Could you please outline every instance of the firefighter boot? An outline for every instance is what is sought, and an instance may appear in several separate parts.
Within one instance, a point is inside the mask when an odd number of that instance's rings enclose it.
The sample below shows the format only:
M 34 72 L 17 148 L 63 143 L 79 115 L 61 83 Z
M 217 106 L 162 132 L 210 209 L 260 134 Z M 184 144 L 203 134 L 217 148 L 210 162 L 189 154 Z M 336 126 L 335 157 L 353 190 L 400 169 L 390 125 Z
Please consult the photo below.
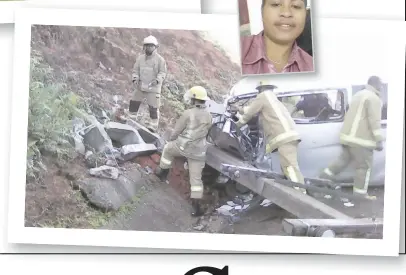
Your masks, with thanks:
M 161 181 L 165 182 L 167 179 L 167 177 L 169 173 L 169 169 L 163 169 L 159 167 L 158 166 L 155 172 L 155 174 Z
M 200 200 L 196 199 L 192 199 L 191 201 L 192 207 L 191 215 L 194 217 L 198 217 L 203 215 L 204 213 L 201 206 Z

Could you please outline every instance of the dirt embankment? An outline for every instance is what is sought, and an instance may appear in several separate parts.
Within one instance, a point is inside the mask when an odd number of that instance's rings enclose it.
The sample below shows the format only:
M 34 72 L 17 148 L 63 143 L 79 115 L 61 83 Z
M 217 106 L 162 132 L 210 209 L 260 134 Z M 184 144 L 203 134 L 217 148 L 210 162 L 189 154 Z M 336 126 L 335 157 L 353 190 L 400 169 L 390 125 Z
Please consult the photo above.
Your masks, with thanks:
M 203 39 L 200 33 L 195 31 L 99 28 L 62 26 L 32 26 L 32 63 L 37 63 L 36 73 L 42 73 L 41 77 L 36 78 L 38 85 L 31 85 L 31 99 L 41 101 L 41 96 L 55 92 L 52 87 L 59 86 L 58 100 L 70 91 L 76 97 L 69 100 L 77 102 L 75 98 L 80 98 L 81 104 L 76 106 L 86 113 L 93 115 L 97 118 L 106 117 L 111 121 L 117 121 L 125 116 L 132 93 L 131 70 L 136 58 L 141 52 L 143 38 L 149 35 L 156 36 L 160 44 L 158 51 L 167 60 L 168 74 L 163 86 L 160 128 L 167 129 L 173 126 L 177 117 L 186 108 L 181 101 L 185 90 L 194 85 L 201 85 L 207 88 L 212 99 L 218 102 L 239 79 L 240 67 L 231 61 L 219 47 Z M 103 226 L 113 214 L 102 212 L 90 206 L 81 193 L 73 188 L 73 183 L 88 173 L 89 168 L 83 155 L 74 153 L 70 158 L 60 158 L 66 152 L 55 148 L 50 154 L 46 144 L 50 134 L 45 131 L 41 137 L 32 142 L 29 128 L 29 142 L 37 150 L 32 150 L 31 159 L 41 159 L 41 167 L 34 167 L 35 177 L 27 177 L 26 200 L 26 213 L 25 217 L 27 226 L 42 226 L 91 228 Z M 30 110 L 30 125 L 39 125 L 41 121 L 38 110 Z M 143 169 L 133 161 L 124 165 L 128 169 Z M 48 105 L 49 115 L 56 115 L 58 107 Z M 65 144 L 63 135 L 53 138 L 56 144 Z M 58 128 L 62 133 L 71 128 L 71 124 Z M 72 122 L 72 114 L 68 112 L 64 122 Z M 104 164 L 96 161 L 91 167 L 100 166 Z M 143 106 L 140 111 L 146 113 L 147 109 Z M 184 195 L 182 190 L 179 194 Z

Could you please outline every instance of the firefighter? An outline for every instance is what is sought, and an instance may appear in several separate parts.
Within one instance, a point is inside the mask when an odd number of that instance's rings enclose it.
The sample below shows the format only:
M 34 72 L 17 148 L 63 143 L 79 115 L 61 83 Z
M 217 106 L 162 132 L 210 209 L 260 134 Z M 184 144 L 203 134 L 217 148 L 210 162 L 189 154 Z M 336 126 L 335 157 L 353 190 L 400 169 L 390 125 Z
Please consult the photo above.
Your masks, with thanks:
M 251 103 L 251 104 L 245 107 L 233 108 L 240 113 L 238 116 L 237 126 L 240 127 L 246 124 L 251 118 L 259 113 L 259 117 L 263 124 L 264 135 L 266 136 L 267 141 L 266 152 L 267 154 L 278 151 L 279 155 L 281 168 L 285 176 L 292 181 L 300 184 L 304 184 L 304 178 L 300 170 L 297 157 L 297 148 L 301 140 L 299 135 L 295 129 L 295 124 L 289 112 L 283 103 L 279 101 L 276 95 L 272 90 L 277 87 L 270 85 L 264 85 L 262 82 L 256 89 L 260 92 L 257 96 Z M 297 189 L 304 193 L 307 193 L 305 189 L 299 187 L 300 185 L 294 189 Z
M 206 137 L 212 124 L 212 116 L 206 109 L 206 103 L 209 99 L 205 88 L 200 86 L 194 86 L 189 90 L 184 98 L 192 105 L 192 108 L 186 110 L 178 120 L 168 141 L 163 150 L 159 166 L 156 171 L 156 175 L 163 181 L 165 181 L 174 158 L 179 157 L 186 157 L 188 163 L 190 187 L 191 193 L 190 197 L 192 201 L 192 216 L 198 216 L 203 215 L 200 202 L 203 197 L 204 189 L 202 178 L 202 172 L 205 165 L 205 161 L 207 146 Z
M 355 161 L 355 171 L 353 193 L 364 195 L 366 198 L 375 199 L 375 197 L 368 195 L 368 188 L 372 165 L 373 157 L 373 150 L 379 151 L 383 150 L 383 136 L 381 130 L 381 116 L 382 102 L 380 97 L 380 93 L 382 88 L 382 82 L 380 78 L 376 76 L 371 76 L 365 89 L 358 92 L 353 96 L 352 101 L 345 117 L 340 136 L 340 142 L 342 146 L 342 150 L 340 156 L 320 173 L 320 178 L 324 178 L 334 180 L 335 176 L 344 170 L 351 161 Z
M 157 131 L 159 122 L 160 113 L 159 113 L 161 89 L 167 73 L 167 67 L 166 62 L 162 56 L 157 53 L 158 43 L 157 39 L 153 36 L 147 36 L 143 42 L 143 51 L 145 52 L 138 57 L 133 67 L 132 74 L 132 81 L 135 87 L 135 91 L 132 99 L 130 102 L 130 112 L 137 115 L 141 102 L 146 99 L 149 109 L 149 113 L 151 121 L 150 123 L 144 122 L 146 127 L 153 131 Z

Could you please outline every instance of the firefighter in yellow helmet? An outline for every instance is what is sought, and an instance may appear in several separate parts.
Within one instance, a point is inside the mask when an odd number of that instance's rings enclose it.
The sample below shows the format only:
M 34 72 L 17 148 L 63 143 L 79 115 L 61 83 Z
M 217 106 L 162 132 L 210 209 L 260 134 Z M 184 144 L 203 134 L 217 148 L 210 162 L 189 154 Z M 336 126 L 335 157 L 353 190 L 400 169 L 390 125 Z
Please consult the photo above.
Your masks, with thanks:
M 355 165 L 355 171 L 353 193 L 364 195 L 366 198 L 375 199 L 375 197 L 368 195 L 368 189 L 371 172 L 373 157 L 373 150 L 379 151 L 383 150 L 383 138 L 381 126 L 382 102 L 380 96 L 382 86 L 382 82 L 380 78 L 372 75 L 369 79 L 365 89 L 358 92 L 353 96 L 352 101 L 345 117 L 340 136 L 340 142 L 342 146 L 342 150 L 339 157 L 325 169 L 321 173 L 320 178 L 325 178 L 333 180 L 335 176 L 344 170 L 350 162 L 354 161 Z
M 146 127 L 153 131 L 157 131 L 159 120 L 159 116 L 160 98 L 163 81 L 165 80 L 167 72 L 167 67 L 166 62 L 162 56 L 157 53 L 158 43 L 157 39 L 153 36 L 147 36 L 143 42 L 143 47 L 144 53 L 137 58 L 132 71 L 132 82 L 134 83 L 135 89 L 133 97 L 130 103 L 130 112 L 137 114 L 142 101 L 146 99 L 148 104 L 151 123 L 145 123 Z
M 273 89 L 278 88 L 273 85 L 269 85 L 265 82 L 261 82 L 257 88 L 259 93 L 255 99 L 247 106 L 243 108 L 238 106 L 235 110 L 239 112 L 237 126 L 240 127 L 246 124 L 253 117 L 258 114 L 263 126 L 264 134 L 267 140 L 266 153 L 278 152 L 280 161 L 281 169 L 286 177 L 292 181 L 298 183 L 298 187 L 294 188 L 306 194 L 306 190 L 300 187 L 304 182 L 304 178 L 300 170 L 297 157 L 297 150 L 299 142 L 301 141 L 298 133 L 295 129 L 295 123 L 285 105 L 279 101 Z
M 188 91 L 184 98 L 187 101 L 193 106 L 186 110 L 177 121 L 173 131 L 168 141 L 163 150 L 161 157 L 159 166 L 155 173 L 162 181 L 166 180 L 174 158 L 179 157 L 186 157 L 188 164 L 192 206 L 192 216 L 199 216 L 203 214 L 202 211 L 200 201 L 203 198 L 204 188 L 202 180 L 202 171 L 205 166 L 206 151 L 207 149 L 206 137 L 212 124 L 212 116 L 206 109 L 206 102 L 209 98 L 204 87 L 198 86 L 194 86 Z

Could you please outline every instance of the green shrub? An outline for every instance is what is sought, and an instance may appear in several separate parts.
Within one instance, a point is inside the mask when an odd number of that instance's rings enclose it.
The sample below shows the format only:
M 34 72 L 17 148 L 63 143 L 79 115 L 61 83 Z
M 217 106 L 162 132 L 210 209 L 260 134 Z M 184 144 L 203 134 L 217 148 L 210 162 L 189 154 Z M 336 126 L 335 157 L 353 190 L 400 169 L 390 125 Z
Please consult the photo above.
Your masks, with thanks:
M 33 52 L 31 59 L 31 72 L 28 126 L 27 159 L 27 176 L 36 178 L 41 170 L 47 169 L 41 160 L 44 153 L 54 156 L 57 160 L 62 162 L 71 159 L 76 155 L 73 147 L 69 141 L 72 136 L 72 121 L 74 110 L 80 103 L 80 99 L 74 93 L 70 92 L 64 84 L 54 82 L 52 69 L 45 63 L 40 54 Z

